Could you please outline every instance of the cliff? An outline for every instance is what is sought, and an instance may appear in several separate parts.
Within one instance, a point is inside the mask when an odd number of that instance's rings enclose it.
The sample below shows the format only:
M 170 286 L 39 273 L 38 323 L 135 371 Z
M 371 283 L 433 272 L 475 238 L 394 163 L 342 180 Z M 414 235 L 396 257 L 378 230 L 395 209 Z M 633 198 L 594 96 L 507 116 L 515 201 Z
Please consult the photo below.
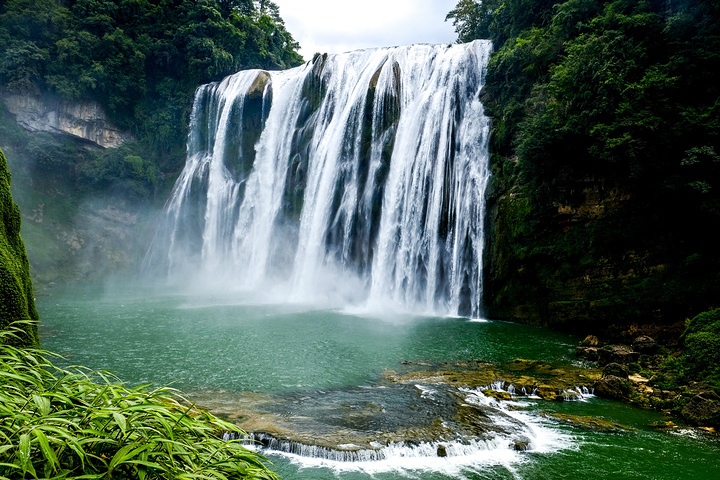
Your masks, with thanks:
M 2 94 L 2 100 L 9 112 L 14 115 L 17 123 L 28 131 L 35 132 L 65 133 L 94 143 L 105 148 L 117 147 L 133 138 L 129 132 L 120 129 L 112 122 L 98 103 L 93 101 L 73 102 L 61 100 L 47 95 L 42 97 L 30 95 L 8 94 Z
M 720 52 L 704 47 L 720 43 L 720 7 L 711 0 L 683 0 L 642 2 L 611 0 L 604 2 L 521 0 L 487 0 L 480 3 L 463 1 L 450 13 L 462 41 L 491 37 L 496 49 L 489 62 L 482 100 L 493 123 L 491 146 L 493 176 L 489 194 L 484 299 L 488 316 L 555 327 L 580 333 L 606 334 L 631 338 L 633 334 L 666 335 L 669 342 L 678 342 L 685 320 L 717 307 L 720 290 L 720 255 L 713 227 L 720 221 L 720 76 Z
M 0 150 L 0 328 L 5 328 L 9 323 L 19 320 L 38 320 L 38 314 L 35 308 L 32 285 L 29 272 L 29 264 L 24 245 L 20 235 L 20 226 L 21 220 L 19 207 L 12 201 L 10 189 L 10 176 L 4 154 Z M 27 345 L 39 346 L 37 325 L 27 330 L 27 337 L 26 341 Z
M 683 331 L 686 319 L 711 306 L 708 293 L 716 284 L 707 268 L 700 268 L 690 254 L 679 261 L 673 250 L 683 255 L 672 236 L 661 231 L 668 225 L 652 215 L 637 187 L 628 182 L 613 181 L 603 178 L 561 178 L 541 187 L 523 182 L 514 170 L 514 161 L 496 157 L 488 202 L 488 219 L 484 298 L 488 316 L 553 327 L 585 335 L 591 333 L 632 338 L 643 332 L 666 343 L 673 343 Z

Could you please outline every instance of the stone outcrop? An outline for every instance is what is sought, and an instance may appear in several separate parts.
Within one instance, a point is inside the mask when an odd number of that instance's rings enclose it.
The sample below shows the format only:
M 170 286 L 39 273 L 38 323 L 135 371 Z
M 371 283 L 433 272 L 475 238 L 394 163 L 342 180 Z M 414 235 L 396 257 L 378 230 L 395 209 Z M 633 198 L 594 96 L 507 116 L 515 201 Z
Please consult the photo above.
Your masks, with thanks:
M 620 400 L 625 399 L 629 394 L 631 390 L 631 385 L 629 381 L 613 375 L 605 375 L 594 384 L 594 391 L 597 396 L 611 399 Z
M 643 334 L 642 336 L 636 337 L 632 344 L 632 349 L 642 354 L 651 355 L 655 354 L 659 351 L 659 346 L 657 342 L 652 338 Z
M 681 414 L 686 420 L 696 425 L 720 425 L 720 396 L 713 391 L 708 391 L 694 396 L 682 409 Z
M 624 365 L 628 365 L 639 360 L 639 354 L 626 346 L 622 345 L 608 345 L 598 350 L 598 359 L 601 367 L 613 363 Z
M 71 102 L 59 100 L 48 96 L 38 97 L 34 96 L 2 93 L 0 96 L 8 111 L 14 115 L 18 124 L 29 131 L 38 131 L 69 134 L 92 142 L 104 148 L 116 147 L 133 138 L 129 132 L 123 131 L 112 123 L 98 103 L 93 101 Z

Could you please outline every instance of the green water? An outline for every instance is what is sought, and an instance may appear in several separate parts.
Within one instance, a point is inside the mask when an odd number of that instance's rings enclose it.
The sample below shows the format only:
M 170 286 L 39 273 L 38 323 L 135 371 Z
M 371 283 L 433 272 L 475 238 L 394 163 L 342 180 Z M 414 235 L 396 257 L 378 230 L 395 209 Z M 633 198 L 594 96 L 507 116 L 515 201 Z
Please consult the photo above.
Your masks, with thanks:
M 141 286 L 104 288 L 95 285 L 56 288 L 36 299 L 42 320 L 41 337 L 43 347 L 61 353 L 69 363 L 110 370 L 129 383 L 170 384 L 200 398 L 231 398 L 245 391 L 291 398 L 347 397 L 349 403 L 355 390 L 376 388 L 384 370 L 408 370 L 407 362 L 440 364 L 476 360 L 501 363 L 518 357 L 556 363 L 572 363 L 578 338 L 512 323 L 471 321 L 467 319 L 388 315 L 336 308 L 260 301 L 257 294 L 238 293 L 223 295 L 157 292 Z M 680 435 L 655 431 L 648 424 L 666 419 L 659 414 L 592 397 L 584 401 L 556 403 L 524 398 L 515 405 L 530 429 L 536 430 L 538 449 L 526 452 L 497 449 L 463 458 L 400 458 L 395 461 L 347 464 L 281 455 L 269 455 L 275 469 L 284 479 L 438 479 L 456 478 L 479 479 L 643 479 L 720 478 L 720 442 L 688 433 Z M 542 411 L 595 416 L 625 424 L 631 429 L 621 433 L 590 432 L 540 415 Z

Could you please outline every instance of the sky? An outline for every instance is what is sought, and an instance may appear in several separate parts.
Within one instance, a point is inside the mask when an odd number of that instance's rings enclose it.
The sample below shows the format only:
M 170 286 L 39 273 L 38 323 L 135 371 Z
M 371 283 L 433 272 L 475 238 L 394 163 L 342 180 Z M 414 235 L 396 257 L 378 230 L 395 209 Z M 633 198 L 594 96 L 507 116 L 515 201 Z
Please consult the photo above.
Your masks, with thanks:
M 451 21 L 445 22 L 446 14 L 455 7 L 458 0 L 273 0 L 279 7 L 281 16 L 285 22 L 286 28 L 301 45 L 300 54 L 309 61 L 316 52 L 341 53 L 346 51 L 372 47 L 384 47 L 420 43 L 454 43 L 457 37 Z

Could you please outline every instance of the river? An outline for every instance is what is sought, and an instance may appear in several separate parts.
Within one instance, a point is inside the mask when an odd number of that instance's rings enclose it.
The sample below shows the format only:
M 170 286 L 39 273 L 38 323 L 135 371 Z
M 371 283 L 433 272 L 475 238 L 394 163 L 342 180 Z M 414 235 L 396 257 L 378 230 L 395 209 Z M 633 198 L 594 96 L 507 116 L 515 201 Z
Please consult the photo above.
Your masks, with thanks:
M 318 429 L 318 438 L 328 434 L 326 428 L 356 428 L 362 418 L 373 422 L 369 432 L 406 428 L 425 421 L 424 415 L 444 415 L 442 385 L 394 385 L 387 382 L 388 371 L 401 373 L 478 361 L 499 364 L 518 358 L 541 361 L 558 367 L 579 365 L 573 354 L 578 337 L 513 323 L 464 318 L 404 315 L 359 307 L 285 302 L 257 292 L 170 291 L 139 285 L 65 285 L 37 298 L 43 347 L 63 355 L 68 363 L 109 370 L 130 384 L 174 385 L 202 405 L 226 412 L 256 404 L 288 421 L 298 418 L 302 429 Z M 463 450 L 448 443 L 448 456 L 438 458 L 435 446 L 424 450 L 416 445 L 385 448 L 385 458 L 373 461 L 343 462 L 267 450 L 263 451 L 283 479 L 506 479 L 578 478 L 649 479 L 716 478 L 720 443 L 690 430 L 668 433 L 649 426 L 668 419 L 660 414 L 588 395 L 573 401 L 551 402 L 530 396 L 518 396 L 501 406 L 476 391 L 465 391 L 464 402 L 491 403 L 511 424 L 512 435 L 520 432 L 530 440 L 528 451 L 516 451 L 502 433 Z M 628 428 L 609 432 L 584 429 L 555 417 L 554 413 L 595 417 L 622 424 Z M 370 405 L 378 406 L 379 411 L 358 417 Z

